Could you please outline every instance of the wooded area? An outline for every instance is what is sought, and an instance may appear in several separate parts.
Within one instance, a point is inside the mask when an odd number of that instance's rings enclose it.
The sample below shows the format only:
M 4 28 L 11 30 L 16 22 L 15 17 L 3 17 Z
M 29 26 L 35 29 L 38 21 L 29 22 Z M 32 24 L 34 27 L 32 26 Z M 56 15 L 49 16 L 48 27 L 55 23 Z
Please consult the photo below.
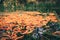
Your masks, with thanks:
M 56 11 L 59 16 L 60 14 L 60 0 L 0 0 L 0 12 L 4 12 L 5 11 L 10 12 L 18 10 L 23 10 L 28 11 L 26 10 L 30 11 L 34 11 L 45 12 L 51 12 Z

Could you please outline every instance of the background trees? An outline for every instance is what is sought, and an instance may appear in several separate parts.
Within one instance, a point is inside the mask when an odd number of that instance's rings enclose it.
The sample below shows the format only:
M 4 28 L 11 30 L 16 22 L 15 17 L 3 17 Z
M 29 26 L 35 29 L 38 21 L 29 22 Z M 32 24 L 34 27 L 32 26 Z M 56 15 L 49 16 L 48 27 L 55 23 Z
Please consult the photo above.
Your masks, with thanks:
M 26 10 L 30 11 L 34 11 L 47 12 L 51 12 L 56 11 L 59 16 L 60 14 L 59 15 L 60 11 L 60 1 L 59 3 L 60 0 L 0 0 L 0 9 L 1 13 L 3 11 L 10 11 L 8 12 L 19 10 L 24 10 L 28 11 Z

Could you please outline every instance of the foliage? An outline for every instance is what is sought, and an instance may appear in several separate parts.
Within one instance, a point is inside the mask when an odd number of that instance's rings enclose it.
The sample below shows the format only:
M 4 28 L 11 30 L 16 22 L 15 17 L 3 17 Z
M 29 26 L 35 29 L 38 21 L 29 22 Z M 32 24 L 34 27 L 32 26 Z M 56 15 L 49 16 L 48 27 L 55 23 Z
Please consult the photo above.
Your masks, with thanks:
M 38 4 L 36 3 L 29 3 L 23 4 L 25 3 L 21 4 L 18 4 L 16 0 L 5 0 L 4 3 L 2 3 L 4 6 L 1 5 L 1 7 L 4 9 L 0 9 L 0 10 L 4 10 L 5 11 L 6 10 L 10 12 L 13 11 L 19 10 L 23 10 L 28 11 L 26 10 L 30 11 L 34 11 L 45 12 L 52 12 L 56 10 L 55 7 L 56 7 L 56 3 L 49 2 L 51 3 L 43 2 L 39 2 Z
M 39 12 L 44 12 L 44 13 L 47 13 L 47 12 L 53 12 L 56 11 L 57 9 L 55 9 L 56 5 L 55 3 L 45 3 L 45 2 L 41 2 L 37 4 L 36 3 L 26 3 L 26 4 L 22 4 L 23 5 L 19 4 L 19 5 L 16 5 L 16 0 L 14 0 L 12 2 L 9 0 L 9 1 L 5 0 L 6 1 L 6 5 L 3 4 L 4 3 L 0 4 L 0 10 L 1 12 L 4 12 L 6 9 L 8 12 L 11 12 L 11 11 L 16 11 L 16 10 L 24 10 L 24 11 L 39 11 Z M 58 35 L 56 34 L 56 35 L 53 35 L 52 33 L 56 32 L 56 31 L 60 31 L 60 23 L 59 22 L 52 22 L 52 21 L 49 21 L 47 24 L 42 27 L 42 28 L 37 28 L 37 26 L 33 32 L 29 34 L 23 34 L 24 36 L 23 40 L 60 40 L 60 35 Z M 2 29 L 0 29 L 0 34 L 2 34 L 4 32 L 5 34 L 6 30 L 2 30 Z M 21 36 L 22 34 L 21 33 L 18 33 L 16 34 L 17 36 Z M 7 31 L 11 33 L 12 31 L 10 30 Z M 6 5 L 7 5 L 7 6 Z M 60 9 L 59 9 L 60 10 Z M 24 30 L 24 29 L 23 30 Z M 0 36 L 1 36 L 1 35 Z
M 53 22 L 49 21 L 46 26 L 44 26 L 43 28 L 36 28 L 34 32 L 31 34 L 27 35 L 27 37 L 25 36 L 27 38 L 23 40 L 60 40 L 60 36 L 58 35 L 54 35 L 51 33 L 58 31 L 60 31 L 60 24 L 58 23 Z M 47 25 L 48 26 L 50 27 L 48 28 L 46 28 Z M 42 34 L 41 35 L 41 33 L 42 33 Z M 30 35 L 30 36 L 29 37 L 29 35 Z

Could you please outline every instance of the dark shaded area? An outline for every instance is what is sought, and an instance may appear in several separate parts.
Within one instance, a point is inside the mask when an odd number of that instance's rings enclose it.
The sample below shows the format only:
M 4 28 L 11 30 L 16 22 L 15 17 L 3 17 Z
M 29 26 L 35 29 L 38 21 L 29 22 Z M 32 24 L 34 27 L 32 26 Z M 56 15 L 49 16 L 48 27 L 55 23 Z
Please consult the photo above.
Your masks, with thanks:
M 19 36 L 17 37 L 23 36 L 19 31 L 16 35 Z
M 5 0 L 0 0 L 0 10 L 1 12 L 4 11 L 4 7 L 3 2 Z
M 5 0 L 0 0 L 0 4 L 3 4 L 3 1 Z
M 60 17 L 60 0 L 56 0 L 56 9 L 57 7 L 56 12 Z
M 22 4 L 26 4 L 27 2 L 27 0 L 18 0 L 18 3 Z
M 45 36 L 44 39 L 46 40 L 50 39 L 48 40 L 60 40 L 60 37 L 55 36 L 51 35 L 44 34 L 43 36 Z M 45 39 L 45 37 L 46 37 L 46 38 Z

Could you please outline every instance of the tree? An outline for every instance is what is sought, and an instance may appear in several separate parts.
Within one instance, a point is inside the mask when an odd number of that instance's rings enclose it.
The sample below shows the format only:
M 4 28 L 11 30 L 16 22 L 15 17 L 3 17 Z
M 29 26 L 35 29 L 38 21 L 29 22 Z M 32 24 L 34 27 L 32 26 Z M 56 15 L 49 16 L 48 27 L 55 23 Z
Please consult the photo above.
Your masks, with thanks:
M 5 0 L 0 0 L 0 10 L 1 12 L 4 11 L 4 7 L 3 2 Z

